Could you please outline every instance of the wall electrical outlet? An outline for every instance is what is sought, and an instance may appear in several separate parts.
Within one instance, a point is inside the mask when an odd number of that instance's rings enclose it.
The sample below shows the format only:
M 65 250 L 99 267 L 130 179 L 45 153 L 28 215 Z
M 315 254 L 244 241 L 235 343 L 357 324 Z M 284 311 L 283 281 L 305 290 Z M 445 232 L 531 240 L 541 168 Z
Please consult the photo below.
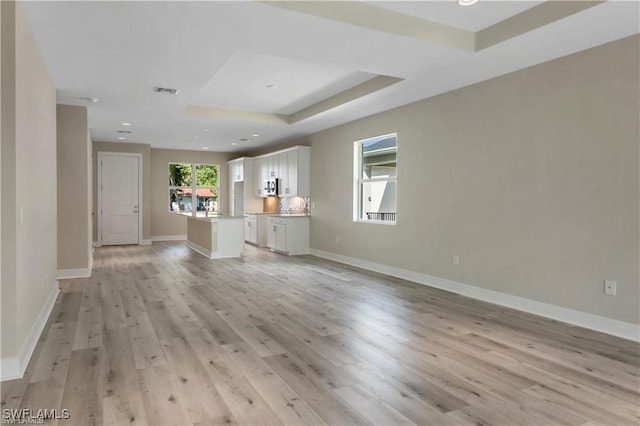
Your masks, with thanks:
M 460 265 L 460 262 L 459 255 L 453 255 L 452 258 L 452 263 L 455 265 Z
M 336 236 L 336 243 L 339 244 L 340 244 L 340 237 L 338 236 Z
M 605 280 L 604 286 L 604 290 L 605 294 L 612 295 L 616 295 L 617 287 L 616 289 L 617 285 L 616 281 L 609 280 Z

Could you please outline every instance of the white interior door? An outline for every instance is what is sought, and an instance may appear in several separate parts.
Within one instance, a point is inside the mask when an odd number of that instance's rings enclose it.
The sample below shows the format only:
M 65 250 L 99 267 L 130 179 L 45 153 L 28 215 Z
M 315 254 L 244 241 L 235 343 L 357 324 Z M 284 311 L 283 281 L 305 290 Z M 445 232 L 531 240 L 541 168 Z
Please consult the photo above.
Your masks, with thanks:
M 112 154 L 102 154 L 100 159 L 101 193 L 100 219 L 101 227 L 101 245 L 116 245 L 139 244 L 139 216 L 140 212 L 139 193 L 139 157 L 135 156 Z

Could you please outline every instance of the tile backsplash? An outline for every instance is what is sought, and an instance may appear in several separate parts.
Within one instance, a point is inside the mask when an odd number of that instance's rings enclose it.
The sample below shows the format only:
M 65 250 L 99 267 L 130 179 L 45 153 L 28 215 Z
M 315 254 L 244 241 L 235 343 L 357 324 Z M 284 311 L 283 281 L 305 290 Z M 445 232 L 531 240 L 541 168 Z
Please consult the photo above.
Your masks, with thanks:
M 279 199 L 279 207 L 280 213 L 285 214 L 310 214 L 309 205 L 310 201 L 310 197 L 285 197 Z

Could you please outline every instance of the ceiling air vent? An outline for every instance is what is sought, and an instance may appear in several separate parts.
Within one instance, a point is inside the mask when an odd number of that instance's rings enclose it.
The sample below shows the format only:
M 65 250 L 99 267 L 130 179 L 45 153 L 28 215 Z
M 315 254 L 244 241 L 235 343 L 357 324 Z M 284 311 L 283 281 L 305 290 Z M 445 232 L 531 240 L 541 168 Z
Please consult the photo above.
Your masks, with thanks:
M 156 93 L 165 94 L 169 94 L 174 95 L 178 94 L 179 90 L 180 89 L 176 89 L 160 87 L 156 86 L 153 90 Z
M 118 130 L 118 133 L 121 134 L 131 134 L 132 132 L 133 131 L 122 130 Z

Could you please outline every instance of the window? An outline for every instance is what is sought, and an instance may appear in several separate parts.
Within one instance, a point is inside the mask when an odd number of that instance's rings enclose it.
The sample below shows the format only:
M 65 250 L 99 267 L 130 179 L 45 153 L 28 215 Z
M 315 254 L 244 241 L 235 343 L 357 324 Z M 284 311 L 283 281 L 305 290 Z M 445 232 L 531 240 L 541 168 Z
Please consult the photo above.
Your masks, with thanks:
M 389 224 L 395 224 L 396 220 L 397 156 L 397 134 L 391 134 L 354 142 L 354 221 L 362 221 Z
M 169 211 L 196 216 L 202 216 L 218 211 L 218 165 L 199 164 L 169 163 Z

